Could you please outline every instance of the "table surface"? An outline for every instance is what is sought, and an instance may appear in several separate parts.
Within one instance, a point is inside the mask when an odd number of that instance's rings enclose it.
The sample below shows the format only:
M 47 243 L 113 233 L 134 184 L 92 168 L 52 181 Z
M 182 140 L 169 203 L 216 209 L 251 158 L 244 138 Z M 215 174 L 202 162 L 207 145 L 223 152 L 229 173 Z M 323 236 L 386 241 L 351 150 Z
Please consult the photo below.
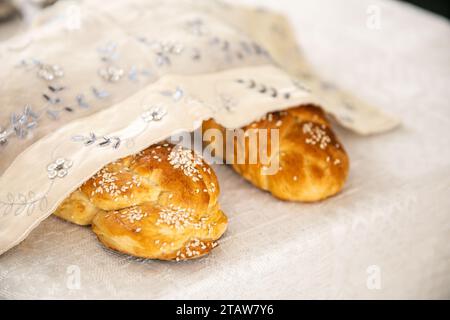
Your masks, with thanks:
M 321 298 L 450 298 L 450 25 L 445 19 L 405 4 L 392 1 L 358 0 L 274 1 L 243 1 L 275 9 L 288 15 L 297 32 L 298 39 L 308 58 L 323 77 L 335 82 L 401 119 L 403 123 L 397 130 L 382 135 L 362 137 L 340 128 L 335 128 L 350 156 L 351 168 L 349 179 L 343 192 L 329 200 L 314 204 L 289 203 L 277 200 L 250 185 L 228 167 L 215 167 L 221 186 L 221 204 L 230 219 L 229 228 L 218 248 L 208 257 L 185 263 L 171 263 L 136 259 L 103 249 L 88 228 L 81 228 L 51 217 L 45 221 L 21 244 L 0 257 L 0 298 L 196 298 L 200 299 Z M 373 22 L 374 14 L 379 14 L 379 28 Z M 74 278 L 79 279 L 79 287 L 73 284 Z

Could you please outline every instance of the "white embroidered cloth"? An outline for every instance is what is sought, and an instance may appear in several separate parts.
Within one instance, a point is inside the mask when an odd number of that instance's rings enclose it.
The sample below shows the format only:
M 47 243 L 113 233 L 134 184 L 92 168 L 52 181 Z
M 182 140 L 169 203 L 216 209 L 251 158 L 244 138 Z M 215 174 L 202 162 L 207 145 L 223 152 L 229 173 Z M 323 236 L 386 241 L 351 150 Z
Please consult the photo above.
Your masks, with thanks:
M 267 6 L 276 8 L 290 16 L 307 57 L 322 74 L 402 119 L 403 128 L 379 136 L 361 137 L 342 129 L 336 129 L 350 155 L 351 165 L 350 178 L 344 191 L 336 197 L 321 203 L 308 205 L 282 202 L 251 186 L 228 168 L 216 167 L 222 191 L 221 204 L 230 219 L 230 226 L 218 249 L 207 258 L 186 263 L 171 263 L 139 260 L 104 250 L 88 228 L 81 228 L 51 217 L 39 225 L 23 243 L 0 256 L 0 296 L 7 298 L 360 298 L 441 298 L 450 296 L 450 151 L 448 139 L 450 117 L 448 88 L 450 84 L 450 28 L 448 22 L 419 10 L 393 2 L 348 0 L 345 4 L 323 0 L 311 2 L 265 1 Z M 368 28 L 366 21 L 376 10 L 380 10 L 380 30 Z
M 3 94 L 0 99 L 5 111 L 0 117 L 6 128 L 0 128 L 0 255 L 18 244 L 42 221 L 50 215 L 65 198 L 83 182 L 111 161 L 132 154 L 181 131 L 193 131 L 206 119 L 212 118 L 227 128 L 241 127 L 269 112 L 307 103 L 321 104 L 341 125 L 361 134 L 380 133 L 394 128 L 399 121 L 314 75 L 298 48 L 286 19 L 274 13 L 203 0 L 146 0 L 110 1 L 107 6 L 100 0 L 87 0 L 79 3 L 79 28 L 72 26 L 71 2 L 61 2 L 37 16 L 29 31 L 4 43 L 0 48 Z

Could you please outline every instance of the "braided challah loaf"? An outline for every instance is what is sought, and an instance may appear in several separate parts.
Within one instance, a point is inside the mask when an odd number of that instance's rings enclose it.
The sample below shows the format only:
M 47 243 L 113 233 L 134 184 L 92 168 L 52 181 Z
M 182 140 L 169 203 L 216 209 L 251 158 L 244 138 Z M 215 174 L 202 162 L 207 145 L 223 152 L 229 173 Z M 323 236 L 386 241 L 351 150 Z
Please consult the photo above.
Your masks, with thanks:
M 271 129 L 279 129 L 279 148 L 274 154 L 269 154 L 270 161 L 278 156 L 279 170 L 272 174 L 263 174 L 268 167 L 267 163 L 262 164 L 259 157 L 257 163 L 251 164 L 249 158 L 250 151 L 258 153 L 260 151 L 250 150 L 255 144 L 251 147 L 249 142 L 242 143 L 234 136 L 234 154 L 226 153 L 226 149 L 219 146 L 214 148 L 233 161 L 228 161 L 236 171 L 246 179 L 258 187 L 268 191 L 278 198 L 286 200 L 309 202 L 321 200 L 338 193 L 342 188 L 347 177 L 349 166 L 348 156 L 332 130 L 321 108 L 311 105 L 303 105 L 282 111 L 270 113 L 261 119 L 241 128 L 246 132 L 250 129 L 267 129 L 267 145 L 270 153 Z M 212 128 L 221 130 L 224 140 L 226 136 L 226 129 L 211 119 L 204 122 L 202 128 L 203 132 Z M 243 154 L 246 158 L 244 163 L 238 163 L 238 153 Z
M 64 219 L 82 225 L 92 224 L 92 228 L 102 243 L 115 250 L 128 254 L 140 257 L 167 260 L 182 260 L 196 258 L 206 254 L 217 245 L 215 241 L 226 231 L 227 219 L 218 204 L 219 188 L 218 181 L 212 169 L 193 151 L 166 143 L 161 143 L 152 146 L 135 155 L 129 156 L 107 165 L 86 182 L 60 205 L 55 214 Z

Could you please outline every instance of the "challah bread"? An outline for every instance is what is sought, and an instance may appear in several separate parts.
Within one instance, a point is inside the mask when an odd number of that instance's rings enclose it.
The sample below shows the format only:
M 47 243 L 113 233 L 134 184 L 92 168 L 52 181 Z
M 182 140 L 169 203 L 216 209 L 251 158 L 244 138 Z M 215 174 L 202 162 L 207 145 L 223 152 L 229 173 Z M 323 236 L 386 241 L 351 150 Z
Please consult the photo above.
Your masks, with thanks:
M 342 188 L 348 175 L 349 165 L 349 159 L 342 145 L 334 134 L 326 117 L 321 108 L 313 105 L 303 105 L 282 111 L 270 113 L 261 119 L 241 128 L 246 132 L 250 129 L 267 129 L 267 146 L 270 151 L 271 135 L 271 129 L 279 129 L 279 149 L 273 154 L 268 154 L 271 162 L 278 156 L 279 170 L 272 174 L 263 174 L 268 167 L 267 163 L 262 164 L 260 160 L 253 164 L 249 163 L 249 157 L 250 149 L 256 145 L 250 145 L 246 139 L 244 143 L 238 141 L 235 135 L 234 154 L 227 154 L 219 145 L 217 150 L 225 155 L 225 159 L 233 156 L 232 167 L 246 179 L 261 189 L 269 191 L 275 196 L 281 199 L 295 201 L 310 202 L 322 200 L 339 192 Z M 202 132 L 212 128 L 221 130 L 224 140 L 226 136 L 226 129 L 217 124 L 213 119 L 203 122 Z M 236 161 L 239 152 L 245 155 L 245 163 L 240 163 Z
M 103 211 L 97 207 L 92 203 L 87 195 L 79 189 L 74 192 L 62 202 L 54 213 L 57 216 L 63 219 L 79 225 L 90 225 L 95 215 Z
M 92 228 L 102 243 L 112 249 L 139 257 L 166 260 L 182 260 L 200 257 L 216 246 L 216 240 L 226 231 L 227 219 L 218 204 L 219 186 L 214 171 L 193 151 L 166 143 L 161 143 L 152 146 L 135 155 L 121 159 L 106 166 L 85 183 L 62 204 L 55 214 L 67 220 L 80 224 L 92 224 Z

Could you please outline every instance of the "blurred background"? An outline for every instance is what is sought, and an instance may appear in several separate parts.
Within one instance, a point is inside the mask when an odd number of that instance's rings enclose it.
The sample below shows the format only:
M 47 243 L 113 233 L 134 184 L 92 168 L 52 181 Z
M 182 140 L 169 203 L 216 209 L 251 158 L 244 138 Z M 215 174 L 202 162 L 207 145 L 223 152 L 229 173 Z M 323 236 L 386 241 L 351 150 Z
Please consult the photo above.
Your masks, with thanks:
M 401 0 L 404 2 L 408 2 L 428 10 L 446 17 L 450 19 L 450 1 L 444 0 Z
M 53 4 L 57 1 L 65 1 L 63 0 L 0 0 L 0 41 L 10 37 L 26 28 L 27 22 L 33 14 L 35 12 Z M 390 0 L 393 1 L 398 1 L 407 2 L 425 9 L 450 19 L 450 0 Z M 345 6 L 345 0 L 340 0 L 344 6 Z M 261 1 L 261 5 L 263 5 L 265 1 Z M 301 0 L 304 1 L 314 1 L 312 0 Z

